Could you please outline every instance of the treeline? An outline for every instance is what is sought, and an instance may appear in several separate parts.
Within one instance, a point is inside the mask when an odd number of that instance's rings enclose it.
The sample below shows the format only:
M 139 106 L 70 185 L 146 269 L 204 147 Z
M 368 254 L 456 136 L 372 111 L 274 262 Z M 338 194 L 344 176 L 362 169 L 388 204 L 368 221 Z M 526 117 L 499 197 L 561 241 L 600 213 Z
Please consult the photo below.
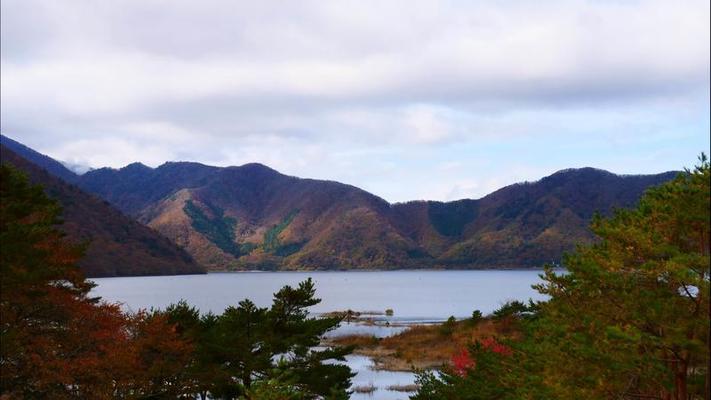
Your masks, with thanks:
M 608 219 L 596 217 L 591 227 L 599 239 L 594 245 L 580 246 L 563 261 L 568 272 L 556 274 L 553 269 L 546 269 L 543 283 L 537 286 L 538 291 L 549 296 L 549 300 L 532 304 L 512 303 L 493 317 L 513 318 L 520 335 L 478 341 L 453 357 L 451 367 L 437 374 L 425 372 L 419 375 L 420 388 L 413 400 L 638 399 L 681 400 L 710 398 L 709 331 L 711 312 L 709 301 L 709 279 L 711 219 L 710 172 L 708 159 L 702 155 L 698 166 L 681 174 L 671 182 L 647 191 L 636 209 L 618 211 Z
M 86 280 L 77 266 L 83 247 L 68 242 L 56 228 L 60 209 L 56 202 L 48 198 L 40 186 L 31 186 L 23 174 L 3 164 L 0 168 L 0 274 L 0 398 L 103 399 L 117 398 L 132 399 L 218 398 L 227 399 L 347 399 L 352 373 L 347 366 L 335 362 L 350 352 L 351 348 L 318 348 L 321 336 L 339 325 L 340 318 L 308 318 L 307 308 L 318 303 L 312 280 L 307 280 L 294 287 L 286 286 L 276 293 L 271 308 L 260 308 L 247 299 L 217 315 L 210 313 L 201 315 L 196 309 L 183 302 L 161 310 L 142 311 L 132 314 L 123 313 L 119 306 L 90 297 L 92 283 Z

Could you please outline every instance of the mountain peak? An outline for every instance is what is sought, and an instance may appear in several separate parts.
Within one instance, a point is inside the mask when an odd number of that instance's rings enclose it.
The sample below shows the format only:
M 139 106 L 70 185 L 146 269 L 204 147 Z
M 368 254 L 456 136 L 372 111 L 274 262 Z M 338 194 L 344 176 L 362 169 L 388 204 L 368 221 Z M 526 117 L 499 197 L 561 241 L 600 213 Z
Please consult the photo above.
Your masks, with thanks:
M 152 168 L 147 166 L 144 164 L 140 162 L 134 162 L 132 163 L 127 165 L 121 168 L 120 170 L 125 171 L 137 171 L 152 170 Z
M 198 162 L 188 161 L 166 161 L 157 168 L 159 168 L 163 167 L 178 166 L 205 166 L 207 165 Z
M 249 163 L 239 166 L 232 166 L 223 168 L 224 176 L 235 176 L 250 177 L 258 179 L 262 179 L 280 176 L 283 174 L 265 165 L 258 163 Z
M 603 169 L 592 167 L 580 167 L 578 168 L 568 168 L 557 171 L 549 176 L 566 175 L 589 174 L 609 175 L 613 175 L 617 176 L 617 174 L 611 172 Z
M 254 162 L 256 163 L 248 163 L 238 167 L 237 168 L 250 171 L 262 171 L 266 172 L 279 173 L 279 172 L 263 164 Z

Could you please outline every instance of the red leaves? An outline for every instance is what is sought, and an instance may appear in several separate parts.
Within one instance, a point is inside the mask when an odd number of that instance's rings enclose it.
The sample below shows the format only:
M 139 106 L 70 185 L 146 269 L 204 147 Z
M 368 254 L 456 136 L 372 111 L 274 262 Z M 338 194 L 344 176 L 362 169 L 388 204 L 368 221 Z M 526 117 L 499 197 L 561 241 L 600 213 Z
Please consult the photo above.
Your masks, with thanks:
M 509 356 L 513 354 L 512 349 L 498 342 L 497 342 L 495 338 L 491 337 L 481 340 L 482 347 L 494 353 L 500 354 L 505 356 Z
M 476 360 L 472 355 L 468 349 L 461 349 L 460 352 L 452 356 L 451 360 L 453 367 L 454 373 L 460 376 L 465 376 L 468 370 L 473 369 L 476 365 Z M 481 351 L 486 351 L 504 356 L 510 356 L 514 353 L 511 348 L 505 345 L 500 343 L 493 337 L 489 337 L 477 342 L 479 343 Z
M 454 369 L 455 373 L 461 376 L 465 376 L 467 371 L 468 370 L 474 368 L 475 364 L 475 360 L 472 359 L 468 350 L 462 349 L 459 353 L 455 354 L 451 359 Z

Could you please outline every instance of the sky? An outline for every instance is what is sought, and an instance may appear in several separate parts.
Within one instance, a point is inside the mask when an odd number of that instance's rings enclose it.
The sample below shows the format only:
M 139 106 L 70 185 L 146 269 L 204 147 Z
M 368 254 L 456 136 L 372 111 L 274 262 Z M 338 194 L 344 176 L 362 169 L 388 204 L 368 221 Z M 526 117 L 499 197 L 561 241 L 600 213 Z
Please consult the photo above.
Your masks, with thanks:
M 77 168 L 120 167 L 136 161 L 155 167 L 167 161 L 187 160 L 222 166 L 260 162 L 289 175 L 334 180 L 358 186 L 392 202 L 421 199 L 444 200 L 478 198 L 510 183 L 536 180 L 564 168 L 590 166 L 624 174 L 656 173 L 693 166 L 701 151 L 709 152 L 710 16 L 708 0 L 486 1 L 190 1 L 2 0 L 1 7 L 0 131 L 5 135 Z

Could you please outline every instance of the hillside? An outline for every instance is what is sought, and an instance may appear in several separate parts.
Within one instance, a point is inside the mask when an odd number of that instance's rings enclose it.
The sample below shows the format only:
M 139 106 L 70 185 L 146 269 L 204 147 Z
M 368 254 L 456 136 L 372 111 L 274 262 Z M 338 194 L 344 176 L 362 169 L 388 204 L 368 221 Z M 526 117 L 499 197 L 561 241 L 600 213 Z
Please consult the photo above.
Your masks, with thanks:
M 606 171 L 590 168 L 580 168 L 560 171 L 539 181 L 510 185 L 478 200 L 465 200 L 449 203 L 423 202 L 393 206 L 396 210 L 400 209 L 400 221 L 407 221 L 411 226 L 410 236 L 414 238 L 422 237 L 424 243 L 436 243 L 438 247 L 432 251 L 444 250 L 437 254 L 438 262 L 446 266 L 503 267 L 539 266 L 549 262 L 560 262 L 561 254 L 574 249 L 576 243 L 590 242 L 594 239 L 588 227 L 594 212 L 609 215 L 614 208 L 625 208 L 633 206 L 648 187 L 660 184 L 674 178 L 676 171 L 653 175 L 619 176 Z M 417 226 L 413 226 L 413 221 L 419 221 Z
M 80 184 L 96 193 L 170 238 L 188 250 L 198 261 L 212 269 L 233 268 L 298 268 L 367 267 L 399 265 L 407 259 L 407 250 L 417 250 L 417 244 L 403 237 L 389 224 L 387 216 L 391 206 L 385 201 L 357 188 L 339 183 L 296 178 L 283 175 L 263 165 L 250 164 L 239 167 L 215 168 L 193 163 L 167 163 L 156 169 L 132 165 L 118 170 L 102 169 L 91 172 L 82 177 Z
M 647 187 L 665 182 L 675 176 L 674 172 L 644 176 L 622 176 L 591 168 L 564 170 L 535 182 L 511 185 L 480 199 L 449 202 L 415 202 L 392 204 L 355 187 L 335 182 L 290 177 L 259 164 L 220 168 L 185 162 L 170 162 L 154 168 L 135 163 L 118 170 L 106 168 L 91 171 L 80 177 L 78 183 L 169 238 L 192 254 L 198 262 L 213 270 L 230 269 L 304 269 L 395 268 L 491 268 L 535 267 L 547 262 L 559 262 L 564 251 L 573 250 L 574 243 L 594 240 L 587 226 L 594 212 L 610 213 L 613 208 L 632 206 Z
M 63 208 L 62 217 L 64 221 L 61 227 L 67 234 L 69 238 L 78 243 L 89 242 L 85 257 L 80 262 L 81 267 L 89 277 L 204 273 L 204 269 L 195 262 L 190 255 L 170 241 L 153 230 L 127 217 L 106 202 L 53 175 L 57 171 L 64 167 L 34 154 L 33 159 L 45 160 L 43 165 L 49 165 L 51 173 L 17 154 L 4 145 L 7 139 L 3 137 L 3 144 L 0 148 L 1 162 L 10 164 L 27 173 L 32 182 L 43 186 L 49 196 L 58 200 Z M 29 152 L 35 153 L 30 149 L 25 148 Z

